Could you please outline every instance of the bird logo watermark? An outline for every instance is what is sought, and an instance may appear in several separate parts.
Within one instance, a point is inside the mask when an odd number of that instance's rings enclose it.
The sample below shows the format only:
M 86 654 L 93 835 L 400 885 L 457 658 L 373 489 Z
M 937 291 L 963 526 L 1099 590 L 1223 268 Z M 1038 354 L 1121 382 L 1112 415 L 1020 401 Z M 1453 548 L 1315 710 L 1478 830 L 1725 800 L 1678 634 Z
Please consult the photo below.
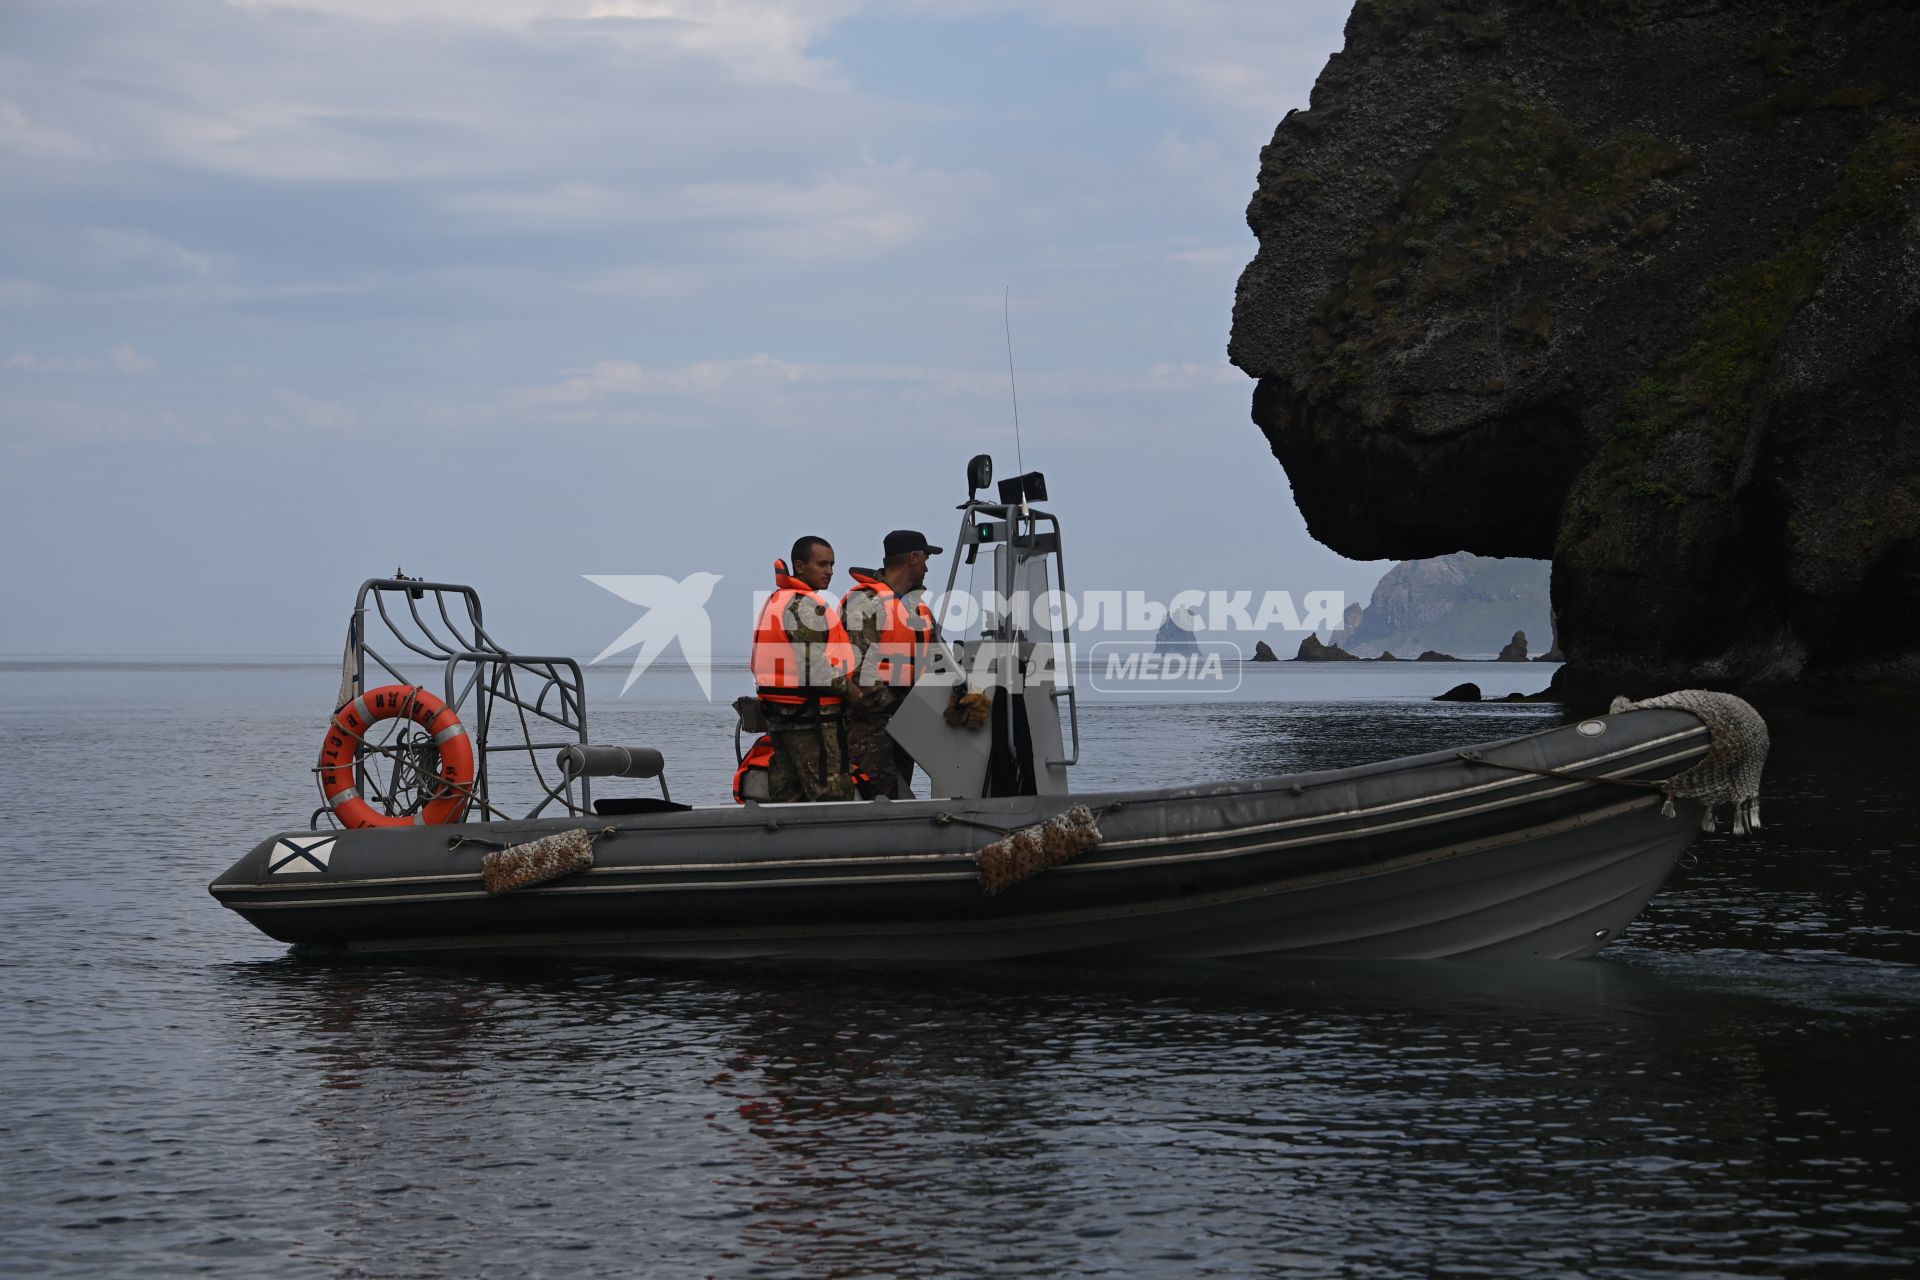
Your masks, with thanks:
M 694 675 L 707 699 L 711 702 L 712 630 L 707 604 L 722 575 L 698 571 L 678 580 L 662 575 L 581 575 L 588 581 L 645 610 L 642 616 L 590 662 L 591 666 L 627 649 L 638 646 L 621 695 L 625 694 L 656 659 L 677 640 L 684 660 Z

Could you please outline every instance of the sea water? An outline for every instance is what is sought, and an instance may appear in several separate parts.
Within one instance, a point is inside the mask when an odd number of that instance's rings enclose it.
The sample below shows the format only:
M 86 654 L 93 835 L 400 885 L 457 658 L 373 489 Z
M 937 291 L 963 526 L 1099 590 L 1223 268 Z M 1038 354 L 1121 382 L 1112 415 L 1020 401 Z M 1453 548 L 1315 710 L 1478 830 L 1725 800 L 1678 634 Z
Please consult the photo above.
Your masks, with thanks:
M 1641 919 L 1595 961 L 1534 965 L 1419 964 L 879 966 L 328 961 L 292 955 L 213 902 L 204 885 L 267 832 L 304 824 L 316 801 L 312 771 L 338 675 L 324 664 L 9 662 L 0 675 L 0 1273 L 42 1276 L 213 1275 L 295 1277 L 1201 1275 L 1894 1276 L 1920 1265 L 1915 1036 L 1920 1029 L 1920 760 L 1909 717 L 1778 712 L 1758 836 L 1707 835 Z M 1080 789 L 1240 778 L 1349 764 L 1532 732 L 1563 721 L 1549 704 L 1433 704 L 1431 694 L 1469 678 L 1494 695 L 1544 685 L 1548 669 L 1494 664 L 1339 667 L 1247 667 L 1219 696 L 1086 692 Z M 730 700 L 747 676 L 728 668 L 707 700 L 684 672 L 589 675 L 596 740 L 663 747 L 676 800 L 724 802 L 734 759 Z

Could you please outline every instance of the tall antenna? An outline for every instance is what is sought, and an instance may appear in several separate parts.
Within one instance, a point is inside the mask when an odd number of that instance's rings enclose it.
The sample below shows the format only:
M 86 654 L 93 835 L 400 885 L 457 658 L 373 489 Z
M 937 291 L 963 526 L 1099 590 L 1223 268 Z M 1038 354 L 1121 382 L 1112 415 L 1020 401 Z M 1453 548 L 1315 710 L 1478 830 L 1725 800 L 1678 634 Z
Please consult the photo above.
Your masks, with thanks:
M 1012 394 L 1013 418 L 1016 436 L 1016 456 L 1019 474 L 1025 475 L 1023 452 L 1021 445 L 1017 395 L 1017 384 L 1015 380 L 1010 325 L 1010 286 L 1006 286 L 1003 295 L 1003 322 L 1005 326 L 1009 371 L 1010 390 Z

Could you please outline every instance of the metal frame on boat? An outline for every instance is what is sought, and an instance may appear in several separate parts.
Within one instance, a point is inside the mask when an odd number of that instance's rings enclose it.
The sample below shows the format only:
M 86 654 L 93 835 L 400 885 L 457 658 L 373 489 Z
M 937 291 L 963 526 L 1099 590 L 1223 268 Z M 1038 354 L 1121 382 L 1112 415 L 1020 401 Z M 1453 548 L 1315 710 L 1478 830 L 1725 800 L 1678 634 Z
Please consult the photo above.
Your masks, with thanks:
M 478 592 L 468 585 L 395 576 L 366 580 L 359 588 L 350 620 L 337 706 L 345 706 L 370 691 L 369 674 L 381 682 L 412 685 L 417 677 L 402 666 L 423 661 L 441 668 L 445 702 L 468 728 L 476 748 L 478 772 L 469 797 L 484 819 L 506 816 L 489 801 L 497 756 L 523 756 L 542 793 L 533 815 L 557 799 L 568 814 L 592 813 L 591 779 L 556 765 L 558 781 L 547 784 L 539 754 L 589 743 L 584 679 L 580 662 L 568 656 L 515 654 L 495 640 L 484 625 Z M 417 735 L 361 753 L 355 764 L 355 783 L 361 794 L 393 802 L 395 812 L 411 813 L 425 806 L 431 788 L 420 783 L 434 771 L 420 769 L 413 755 L 424 747 Z M 520 734 L 503 741 L 493 735 L 495 716 L 515 716 Z M 331 813 L 324 798 L 309 823 L 316 828 Z M 370 776 L 369 765 L 377 758 L 390 768 L 386 778 Z

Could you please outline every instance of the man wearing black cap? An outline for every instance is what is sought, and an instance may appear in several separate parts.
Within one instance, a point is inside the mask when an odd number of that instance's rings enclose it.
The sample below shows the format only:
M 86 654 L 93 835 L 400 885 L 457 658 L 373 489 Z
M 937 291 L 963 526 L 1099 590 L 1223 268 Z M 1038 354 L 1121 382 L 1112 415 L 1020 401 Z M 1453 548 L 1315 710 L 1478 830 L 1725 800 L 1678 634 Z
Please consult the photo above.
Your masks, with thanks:
M 883 566 L 877 574 L 852 569 L 856 584 L 842 602 L 842 619 L 857 656 L 856 675 L 863 694 L 846 715 L 849 754 L 872 779 L 872 795 L 908 798 L 914 761 L 888 734 L 886 725 L 925 665 L 927 652 L 935 637 L 934 620 L 923 599 L 928 557 L 942 552 L 916 530 L 897 530 L 885 535 Z

